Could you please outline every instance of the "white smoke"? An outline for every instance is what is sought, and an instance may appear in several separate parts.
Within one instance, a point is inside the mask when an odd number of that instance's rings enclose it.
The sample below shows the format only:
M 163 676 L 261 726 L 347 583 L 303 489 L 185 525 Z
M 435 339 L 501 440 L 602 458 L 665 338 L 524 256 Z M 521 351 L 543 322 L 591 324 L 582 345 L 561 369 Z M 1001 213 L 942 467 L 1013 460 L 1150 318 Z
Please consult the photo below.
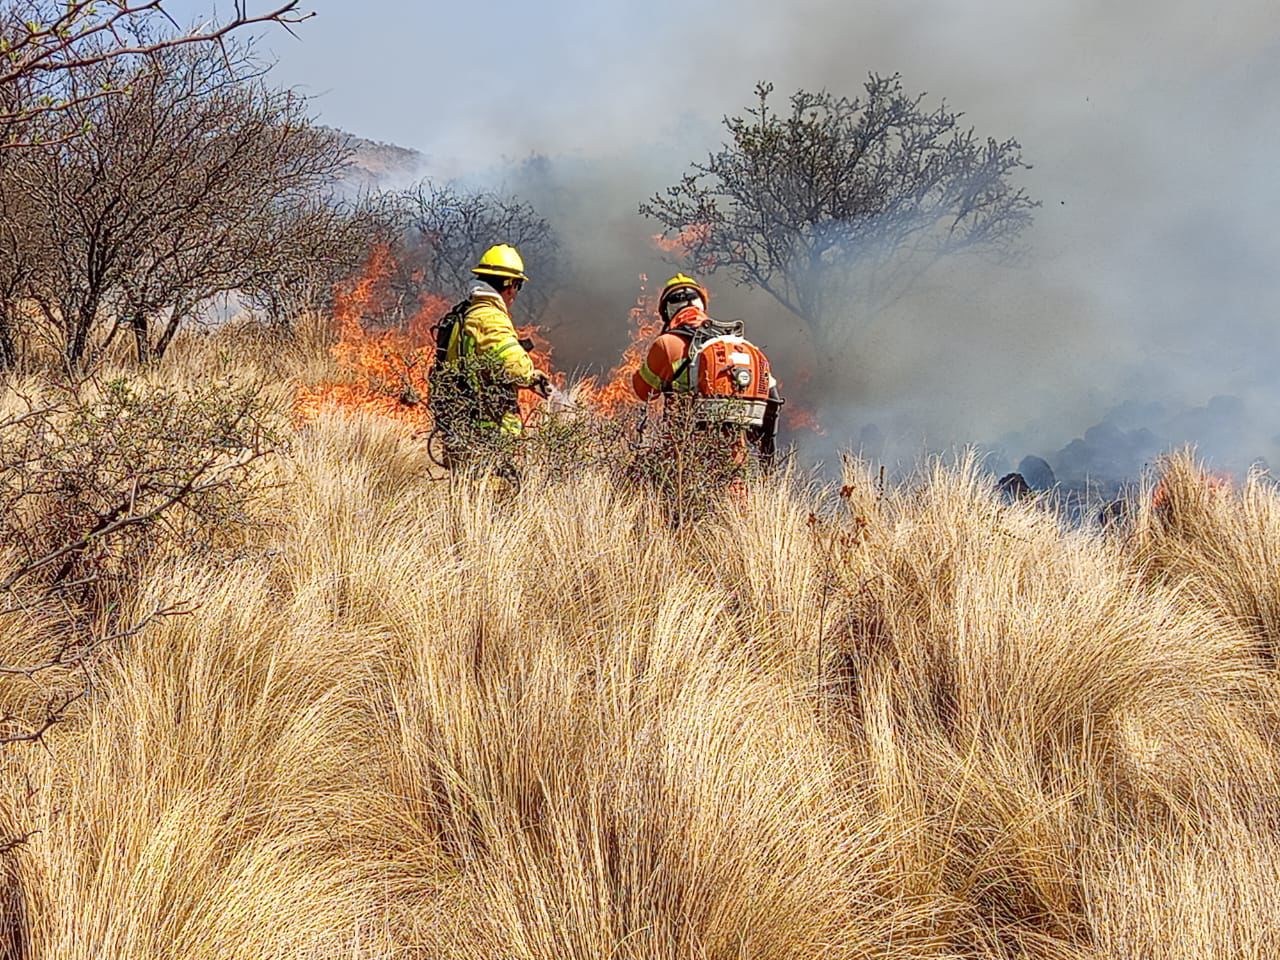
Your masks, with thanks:
M 667 270 L 646 238 L 658 228 L 636 216 L 636 203 L 669 184 L 720 140 L 719 119 L 748 107 L 756 80 L 772 80 L 781 96 L 801 87 L 855 94 L 868 71 L 903 73 L 905 85 L 964 110 L 981 135 L 1018 137 L 1033 168 L 1020 179 L 1044 205 L 1025 237 L 1028 257 L 1018 268 L 961 258 L 943 266 L 892 309 L 873 316 L 848 307 L 856 331 L 845 382 L 816 399 L 834 445 L 852 440 L 870 423 L 903 451 L 1005 437 L 1010 458 L 1057 451 L 1124 400 L 1158 401 L 1173 412 L 1162 421 L 1210 432 L 1164 439 L 1215 444 L 1216 420 L 1175 415 L 1226 394 L 1242 400 L 1233 434 L 1243 455 L 1278 456 L 1269 417 L 1278 399 L 1273 368 L 1280 341 L 1280 238 L 1276 234 L 1280 20 L 1273 0 L 1028 3 L 1023 0 L 907 0 L 899 4 L 753 0 L 677 4 L 662 0 L 643 6 L 613 3 L 503 6 L 505 30 L 484 30 L 480 46 L 453 34 L 416 39 L 381 35 L 377 70 L 396 60 L 395 43 L 426 50 L 415 63 L 416 87 L 380 90 L 377 96 L 401 98 L 405 132 L 395 133 L 380 103 L 378 138 L 400 140 L 437 158 L 438 169 L 523 191 L 556 220 L 581 284 L 551 327 L 558 358 L 607 370 L 621 352 L 638 274 Z M 753 335 L 771 350 L 785 386 L 802 360 L 793 319 L 766 297 L 732 290 L 726 278 L 712 277 L 713 312 L 747 318 Z M 551 159 L 532 173 L 519 162 L 532 153 Z

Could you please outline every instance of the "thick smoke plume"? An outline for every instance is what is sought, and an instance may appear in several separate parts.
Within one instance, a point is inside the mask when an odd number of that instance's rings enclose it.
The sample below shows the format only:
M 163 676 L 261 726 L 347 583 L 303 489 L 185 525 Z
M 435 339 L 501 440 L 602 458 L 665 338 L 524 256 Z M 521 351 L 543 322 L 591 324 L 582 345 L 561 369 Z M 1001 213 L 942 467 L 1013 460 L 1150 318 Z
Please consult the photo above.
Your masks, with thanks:
M 855 94 L 868 71 L 901 72 L 907 86 L 960 108 L 981 135 L 1018 137 L 1033 168 L 1019 179 L 1043 204 L 1016 266 L 962 258 L 944 264 L 890 309 L 869 316 L 857 302 L 845 306 L 855 334 L 839 382 L 808 398 L 828 431 L 815 450 L 854 445 L 870 434 L 890 461 L 971 441 L 991 446 L 1010 464 L 1027 454 L 1042 455 L 1065 477 L 1088 467 L 1071 458 L 1102 443 L 1114 448 L 1089 460 L 1131 467 L 1188 440 L 1232 466 L 1278 455 L 1274 363 L 1280 343 L 1280 243 L 1275 230 L 1280 28 L 1272 3 L 1248 0 L 1213 9 L 1191 2 L 1030 5 L 1009 0 L 902 4 L 750 3 L 701 5 L 654 4 L 643 13 L 604 6 L 582 19 L 557 4 L 543 10 L 519 51 L 498 46 L 519 76 L 518 101 L 499 111 L 494 89 L 452 81 L 446 89 L 477 91 L 443 100 L 416 144 L 432 155 L 436 172 L 518 192 L 554 221 L 578 279 L 551 313 L 550 331 L 561 364 L 607 369 L 626 343 L 625 321 L 642 272 L 655 281 L 672 269 L 648 239 L 658 227 L 636 216 L 636 203 L 670 183 L 721 140 L 720 119 L 749 105 L 754 82 L 769 79 L 782 95 L 800 87 Z M 711 277 L 717 314 L 744 317 L 794 392 L 803 393 L 811 356 L 796 321 L 770 300 Z M 461 54 L 447 53 L 427 72 L 463 69 Z M 1158 403 L 1152 422 L 1129 424 L 1132 413 Z M 1123 409 L 1123 429 L 1084 431 L 1114 420 Z

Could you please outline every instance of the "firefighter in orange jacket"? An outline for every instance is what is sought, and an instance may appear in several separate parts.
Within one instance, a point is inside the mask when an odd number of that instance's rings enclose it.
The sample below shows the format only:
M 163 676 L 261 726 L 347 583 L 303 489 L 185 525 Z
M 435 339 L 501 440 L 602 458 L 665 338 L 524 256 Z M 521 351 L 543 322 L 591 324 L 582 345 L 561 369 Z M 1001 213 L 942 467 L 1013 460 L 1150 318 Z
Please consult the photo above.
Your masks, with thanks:
M 709 318 L 706 312 L 707 292 L 696 280 L 683 274 L 678 274 L 666 283 L 660 297 L 658 309 L 663 321 L 663 330 L 650 346 L 645 360 L 632 376 L 633 391 L 640 400 L 648 401 L 668 392 L 687 392 L 691 390 L 691 372 L 687 363 L 691 339 L 687 333 L 706 324 Z
M 713 322 L 706 311 L 708 291 L 692 277 L 679 273 L 665 284 L 659 300 L 658 310 L 663 322 L 662 332 L 651 344 L 644 361 L 632 376 L 632 387 L 637 397 L 646 402 L 668 394 L 693 393 L 696 389 L 690 354 L 694 331 Z M 757 447 L 765 463 L 771 462 L 775 452 L 778 412 L 781 402 L 776 389 L 776 382 L 770 375 L 769 382 L 771 402 L 764 426 L 748 431 L 748 438 Z

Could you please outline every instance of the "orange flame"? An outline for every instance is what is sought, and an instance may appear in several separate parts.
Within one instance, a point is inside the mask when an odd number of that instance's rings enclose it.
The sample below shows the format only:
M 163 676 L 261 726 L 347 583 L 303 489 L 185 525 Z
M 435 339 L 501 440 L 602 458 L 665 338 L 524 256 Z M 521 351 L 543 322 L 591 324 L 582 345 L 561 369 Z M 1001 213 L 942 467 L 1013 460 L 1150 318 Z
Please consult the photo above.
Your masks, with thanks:
M 826 436 L 827 432 L 812 409 L 792 396 L 788 398 L 781 411 L 782 422 L 790 432 L 808 431 L 820 436 Z M 795 394 L 812 397 L 810 386 L 812 378 L 812 370 L 801 368 L 792 379 L 792 386 Z
M 577 387 L 576 396 L 584 405 L 602 415 L 613 416 L 624 412 L 633 405 L 640 403 L 632 388 L 632 376 L 645 360 L 650 342 L 661 332 L 661 324 L 657 314 L 657 295 L 646 292 L 647 276 L 641 273 L 639 292 L 635 303 L 629 312 L 630 341 L 620 361 L 607 374 L 602 385 L 593 377 L 585 380 Z
M 295 397 L 294 414 L 300 424 L 314 419 L 322 410 L 363 411 L 396 419 L 420 431 L 432 427 L 427 405 L 429 391 L 428 378 L 435 351 L 433 326 L 452 304 L 438 295 L 423 295 L 416 312 L 404 329 L 378 330 L 375 319 L 384 314 L 391 296 L 390 283 L 396 264 L 388 248 L 374 249 L 360 274 L 336 291 L 333 324 L 337 340 L 329 350 L 345 376 L 339 379 L 301 387 Z M 629 312 L 630 341 L 621 358 L 604 377 L 584 379 L 573 392 L 576 403 L 601 416 L 619 416 L 640 403 L 632 388 L 632 376 L 645 360 L 650 343 L 662 330 L 656 307 L 657 295 L 648 290 L 648 277 L 642 274 L 636 300 Z M 547 373 L 558 387 L 564 388 L 564 374 L 552 371 L 552 346 L 536 325 L 520 327 L 519 334 L 534 341 L 532 357 L 535 367 Z M 784 421 L 789 429 L 825 433 L 812 411 L 792 401 L 783 406 Z M 519 411 L 526 424 L 535 420 L 544 408 L 541 399 L 529 390 L 519 391 Z M 807 380 L 802 373 L 797 386 Z
M 387 246 L 378 246 L 372 252 L 360 274 L 336 291 L 333 324 L 338 339 L 330 349 L 335 362 L 348 376 L 344 379 L 301 387 L 295 397 L 294 416 L 301 424 L 313 420 L 323 409 L 357 410 L 393 418 L 420 430 L 432 426 L 427 404 L 429 393 L 428 378 L 435 351 L 434 325 L 451 307 L 449 300 L 434 294 L 423 294 L 415 313 L 403 330 L 372 330 L 368 323 L 385 312 L 390 296 L 389 282 L 396 264 Z M 534 326 L 522 328 L 519 335 L 531 337 L 535 343 L 534 364 L 549 374 L 551 346 Z M 520 391 L 520 414 L 527 420 L 541 400 L 529 391 Z
M 783 421 L 791 432 L 808 431 L 820 436 L 826 436 L 827 432 L 813 412 L 805 407 L 795 405 L 792 401 L 783 406 Z
M 1202 490 L 1211 498 L 1218 498 L 1230 496 L 1234 489 L 1234 481 L 1230 475 L 1219 471 L 1210 471 L 1197 478 Z M 1170 487 L 1169 477 L 1161 477 L 1153 489 L 1151 499 L 1152 506 L 1157 512 L 1171 516 L 1174 505 L 1174 495 Z
M 708 242 L 711 232 L 711 224 L 704 222 L 687 225 L 670 237 L 663 234 L 659 234 L 652 237 L 652 242 L 662 252 L 682 257 L 688 257 L 692 249 Z M 706 269 L 706 263 L 699 263 L 699 269 Z

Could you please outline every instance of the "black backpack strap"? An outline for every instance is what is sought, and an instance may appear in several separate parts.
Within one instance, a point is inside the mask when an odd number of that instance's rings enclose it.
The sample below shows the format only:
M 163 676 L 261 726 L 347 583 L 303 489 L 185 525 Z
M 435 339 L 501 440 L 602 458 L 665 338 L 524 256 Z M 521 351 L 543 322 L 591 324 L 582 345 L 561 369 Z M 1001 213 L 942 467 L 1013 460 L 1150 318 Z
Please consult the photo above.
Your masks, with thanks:
M 674 369 L 671 381 L 665 387 L 663 392 L 668 393 L 672 392 L 676 383 L 685 373 L 689 368 L 695 355 L 694 343 L 697 337 L 697 330 L 690 332 L 678 330 L 666 330 L 664 332 L 687 338 L 688 344 L 686 356 L 680 364 Z
M 447 355 L 452 336 L 459 323 L 464 317 L 467 309 L 470 305 L 470 299 L 465 299 L 454 305 L 433 327 L 436 344 L 436 352 L 433 370 L 442 367 L 447 361 Z

